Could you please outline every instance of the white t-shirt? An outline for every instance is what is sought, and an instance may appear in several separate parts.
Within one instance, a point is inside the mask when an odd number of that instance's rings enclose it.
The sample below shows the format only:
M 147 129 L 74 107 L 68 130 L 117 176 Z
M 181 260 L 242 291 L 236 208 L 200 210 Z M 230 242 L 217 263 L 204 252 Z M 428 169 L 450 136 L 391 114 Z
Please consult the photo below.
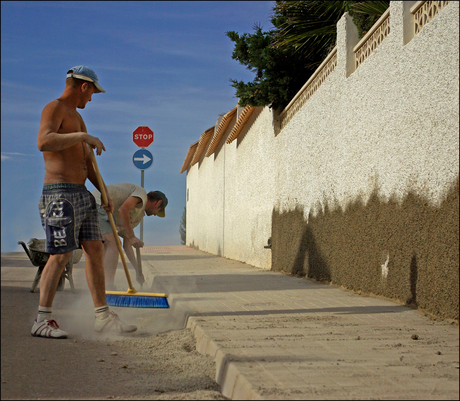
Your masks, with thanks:
M 129 211 L 130 223 L 133 229 L 138 225 L 139 225 L 145 213 L 145 208 L 147 200 L 147 193 L 143 188 L 135 184 L 129 183 L 118 183 L 107 185 L 109 196 L 112 200 L 114 208 L 113 215 L 118 233 L 123 236 L 127 236 L 120 216 L 118 210 L 125 201 L 131 196 L 137 197 L 141 199 L 141 202 L 137 204 L 134 208 Z M 95 198 L 98 205 L 101 205 L 101 193 L 96 189 L 91 192 Z

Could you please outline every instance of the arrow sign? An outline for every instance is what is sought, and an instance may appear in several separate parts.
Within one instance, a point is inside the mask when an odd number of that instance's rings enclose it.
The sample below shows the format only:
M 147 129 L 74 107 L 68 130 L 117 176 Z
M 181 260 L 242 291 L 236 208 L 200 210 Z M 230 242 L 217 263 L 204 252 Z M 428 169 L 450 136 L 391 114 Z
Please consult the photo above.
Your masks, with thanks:
M 135 162 L 137 161 L 141 161 L 142 163 L 142 165 L 144 165 L 152 159 L 145 154 L 143 154 L 142 157 L 133 157 L 133 161 Z
M 135 167 L 141 170 L 144 170 L 150 168 L 153 163 L 153 157 L 151 153 L 151 152 L 146 149 L 139 149 L 134 153 L 133 158 L 133 163 Z

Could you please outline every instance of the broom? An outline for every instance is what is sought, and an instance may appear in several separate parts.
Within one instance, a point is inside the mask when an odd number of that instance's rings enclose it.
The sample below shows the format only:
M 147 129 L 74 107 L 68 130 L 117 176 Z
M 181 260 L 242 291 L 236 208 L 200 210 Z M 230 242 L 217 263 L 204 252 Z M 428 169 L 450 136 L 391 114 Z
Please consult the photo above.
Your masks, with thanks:
M 107 304 L 111 306 L 146 308 L 170 308 L 167 300 L 168 294 L 148 293 L 141 293 L 136 291 L 133 286 L 130 277 L 119 237 L 116 228 L 112 213 L 107 212 L 111 226 L 117 245 L 129 286 L 127 292 L 111 291 L 106 291 L 106 296 Z M 103 180 L 99 171 L 96 159 L 92 148 L 90 148 L 90 154 L 100 189 L 103 203 L 108 205 L 108 200 Z

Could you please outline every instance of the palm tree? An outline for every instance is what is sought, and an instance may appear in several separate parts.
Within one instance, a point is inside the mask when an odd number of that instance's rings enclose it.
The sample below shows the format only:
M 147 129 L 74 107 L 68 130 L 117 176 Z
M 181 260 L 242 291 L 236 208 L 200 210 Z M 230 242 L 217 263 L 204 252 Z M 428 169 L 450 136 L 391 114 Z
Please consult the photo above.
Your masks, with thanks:
M 270 105 L 275 108 L 286 106 L 323 61 L 336 44 L 336 23 L 347 10 L 353 18 L 361 36 L 370 28 L 389 6 L 389 1 L 335 1 L 306 0 L 302 1 L 277 1 L 270 19 L 275 29 L 263 33 L 261 26 L 254 25 L 255 34 L 239 34 L 233 31 L 227 32 L 227 36 L 236 44 L 231 57 L 256 74 L 252 82 L 246 82 L 230 79 L 235 90 L 240 106 L 261 106 Z
M 358 32 L 361 36 L 370 28 L 389 6 L 389 1 L 330 1 L 309 0 L 305 1 L 277 1 L 272 18 L 273 25 L 277 28 L 272 45 L 278 48 L 292 48 L 302 56 L 306 62 L 314 66 L 319 65 L 336 44 L 336 25 L 338 21 L 345 12 L 349 12 L 358 28 Z

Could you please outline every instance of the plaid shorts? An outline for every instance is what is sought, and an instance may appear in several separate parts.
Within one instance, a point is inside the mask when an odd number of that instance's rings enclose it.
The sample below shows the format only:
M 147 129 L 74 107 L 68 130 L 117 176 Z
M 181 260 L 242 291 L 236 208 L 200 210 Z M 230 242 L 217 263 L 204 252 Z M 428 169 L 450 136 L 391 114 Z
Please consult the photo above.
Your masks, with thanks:
M 92 194 L 88 191 L 84 185 L 64 183 L 58 183 L 56 184 L 44 184 L 43 191 L 39 203 L 39 210 L 43 227 L 46 233 L 46 252 L 52 254 L 60 254 L 70 252 L 78 248 L 81 248 L 80 241 L 95 240 L 102 240 L 102 237 L 98 221 L 95 199 Z

